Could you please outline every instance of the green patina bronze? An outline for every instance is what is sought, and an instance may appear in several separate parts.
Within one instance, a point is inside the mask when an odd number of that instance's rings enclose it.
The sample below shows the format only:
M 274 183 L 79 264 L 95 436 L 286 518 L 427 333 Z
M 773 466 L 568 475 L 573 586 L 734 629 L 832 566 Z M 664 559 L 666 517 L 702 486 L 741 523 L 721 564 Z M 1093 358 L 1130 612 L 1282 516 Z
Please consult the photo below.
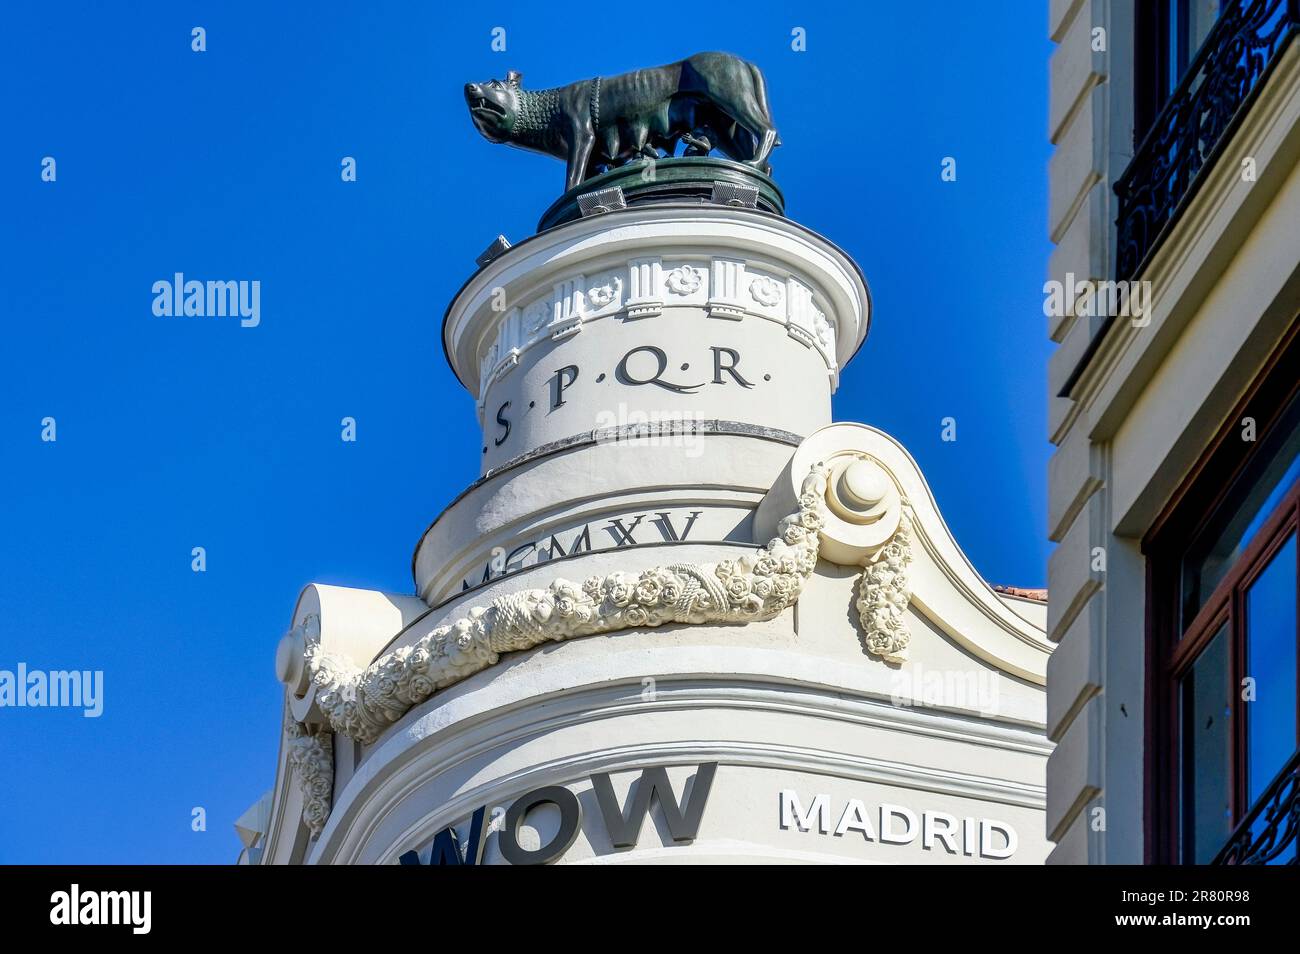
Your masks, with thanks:
M 711 201 L 714 184 L 721 183 L 757 188 L 756 209 L 784 215 L 784 197 L 776 183 L 767 175 L 745 164 L 715 157 L 675 157 L 629 164 L 607 171 L 582 182 L 575 188 L 566 192 L 544 212 L 538 224 L 539 232 L 581 217 L 579 196 L 615 187 L 621 188 L 628 205 L 643 205 L 658 202 Z
M 702 157 L 714 150 L 763 174 L 771 172 L 768 160 L 772 149 L 780 142 L 770 116 L 763 76 L 755 66 L 729 53 L 700 53 L 672 64 L 575 82 L 567 86 L 536 91 L 522 89 L 522 75 L 511 70 L 504 79 L 465 85 L 465 96 L 474 125 L 486 139 L 557 157 L 567 162 L 566 191 L 608 171 L 673 155 L 681 144 L 687 157 Z

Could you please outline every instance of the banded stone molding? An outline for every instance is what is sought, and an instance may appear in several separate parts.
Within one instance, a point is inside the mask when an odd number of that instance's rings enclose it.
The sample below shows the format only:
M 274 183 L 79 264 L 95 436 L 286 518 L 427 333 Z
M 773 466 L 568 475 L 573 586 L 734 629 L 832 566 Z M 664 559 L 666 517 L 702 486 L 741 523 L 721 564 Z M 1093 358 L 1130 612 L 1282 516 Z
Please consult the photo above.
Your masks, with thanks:
M 819 353 L 833 379 L 838 373 L 835 332 L 812 287 L 776 264 L 723 258 L 630 258 L 590 276 L 578 272 L 561 276 L 546 290 L 526 298 L 522 303 L 507 310 L 479 360 L 478 413 L 482 424 L 488 389 L 519 365 L 526 351 L 542 343 L 580 333 L 587 323 L 604 318 L 646 319 L 661 315 L 665 307 L 688 306 L 706 308 L 711 317 L 735 320 L 751 318 L 781 323 L 793 339 Z

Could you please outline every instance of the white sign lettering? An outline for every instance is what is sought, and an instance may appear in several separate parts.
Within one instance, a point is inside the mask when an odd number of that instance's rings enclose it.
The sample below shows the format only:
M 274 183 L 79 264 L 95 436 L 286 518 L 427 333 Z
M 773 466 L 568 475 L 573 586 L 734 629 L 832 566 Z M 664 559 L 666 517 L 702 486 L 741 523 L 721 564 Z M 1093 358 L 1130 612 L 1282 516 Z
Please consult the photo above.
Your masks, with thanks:
M 952 814 L 928 810 L 918 813 L 905 806 L 883 803 L 873 812 L 860 799 L 848 799 L 838 816 L 833 815 L 830 796 L 823 793 L 815 794 L 805 806 L 796 791 L 788 789 L 780 791 L 780 828 L 843 837 L 850 833 L 860 834 L 865 841 L 877 841 L 882 844 L 905 845 L 913 843 L 920 837 L 922 850 L 934 850 L 937 844 L 949 854 L 962 854 L 1000 860 L 1010 858 L 1018 848 L 1018 835 L 1010 824 L 995 819 L 967 817 L 960 820 Z M 832 828 L 831 817 L 839 818 Z

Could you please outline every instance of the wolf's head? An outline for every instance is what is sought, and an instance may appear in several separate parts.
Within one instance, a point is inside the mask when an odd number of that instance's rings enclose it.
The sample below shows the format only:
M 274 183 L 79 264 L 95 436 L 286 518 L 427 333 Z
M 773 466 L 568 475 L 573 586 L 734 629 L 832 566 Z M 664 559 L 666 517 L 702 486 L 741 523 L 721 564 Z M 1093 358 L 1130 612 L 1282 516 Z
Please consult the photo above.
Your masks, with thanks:
M 515 71 L 509 71 L 505 80 L 493 79 L 483 83 L 468 83 L 465 87 L 465 96 L 473 122 L 480 133 L 489 140 L 496 143 L 508 142 L 512 140 L 520 110 L 521 74 Z

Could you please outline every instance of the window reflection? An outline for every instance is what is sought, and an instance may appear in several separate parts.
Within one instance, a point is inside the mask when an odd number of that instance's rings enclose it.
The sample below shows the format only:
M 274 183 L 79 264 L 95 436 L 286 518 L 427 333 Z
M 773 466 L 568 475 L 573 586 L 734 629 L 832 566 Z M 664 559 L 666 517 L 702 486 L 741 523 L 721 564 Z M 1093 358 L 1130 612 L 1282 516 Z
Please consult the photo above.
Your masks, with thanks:
M 1181 759 L 1182 788 L 1183 862 L 1202 864 L 1212 860 L 1232 829 L 1230 786 L 1233 777 L 1231 759 L 1231 695 L 1228 627 L 1225 622 L 1181 681 L 1182 754 Z
M 1300 396 L 1293 399 L 1264 444 L 1253 457 L 1252 463 L 1234 482 L 1224 501 L 1189 546 L 1183 561 L 1182 586 L 1182 630 L 1186 630 L 1202 606 L 1238 560 L 1283 498 L 1300 480 Z
M 1254 804 L 1296 750 L 1297 652 L 1297 590 L 1296 537 L 1292 534 L 1249 589 L 1246 597 L 1247 675 L 1253 682 L 1253 698 L 1248 696 L 1245 708 L 1248 744 L 1247 763 L 1249 804 Z

